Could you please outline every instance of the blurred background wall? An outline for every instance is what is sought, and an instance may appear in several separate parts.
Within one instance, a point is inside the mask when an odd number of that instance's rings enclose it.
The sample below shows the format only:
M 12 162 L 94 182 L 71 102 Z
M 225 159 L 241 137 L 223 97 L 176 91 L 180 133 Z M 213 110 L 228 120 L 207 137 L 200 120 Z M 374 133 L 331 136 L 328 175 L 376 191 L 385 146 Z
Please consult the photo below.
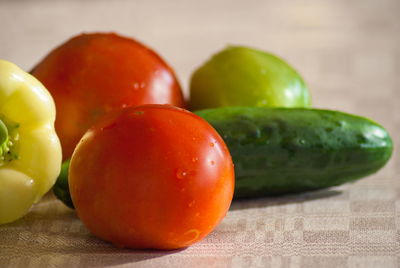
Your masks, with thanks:
M 395 102 L 399 99 L 400 47 L 400 0 L 333 0 L 327 1 L 311 0 L 264 1 L 214 0 L 190 1 L 176 0 L 163 1 L 99 0 L 0 0 L 0 57 L 14 62 L 28 70 L 32 67 L 53 48 L 72 36 L 83 32 L 102 31 L 112 31 L 138 39 L 160 53 L 175 69 L 185 91 L 187 90 L 191 72 L 214 53 L 230 44 L 248 45 L 275 53 L 289 61 L 304 77 L 312 92 L 314 106 L 337 109 L 369 116 L 385 124 L 388 119 L 379 109 L 395 109 Z

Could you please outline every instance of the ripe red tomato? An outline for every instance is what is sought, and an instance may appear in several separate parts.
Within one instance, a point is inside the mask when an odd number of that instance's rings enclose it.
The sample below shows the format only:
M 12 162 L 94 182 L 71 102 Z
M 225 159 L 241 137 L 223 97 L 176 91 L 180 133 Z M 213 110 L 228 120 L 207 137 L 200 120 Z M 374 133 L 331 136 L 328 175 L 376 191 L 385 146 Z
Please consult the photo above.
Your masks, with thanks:
M 114 34 L 98 33 L 94 34 L 84 34 L 74 37 L 51 52 L 33 69 L 32 74 L 45 85 L 52 95 L 55 101 L 57 112 L 55 127 L 61 141 L 64 159 L 70 157 L 77 143 L 86 131 L 99 117 L 108 112 L 126 107 L 150 103 L 167 104 L 184 107 L 184 99 L 178 82 L 173 71 L 155 52 L 134 40 Z
M 223 140 L 213 128 L 203 119 L 186 110 L 166 105 L 145 105 L 125 109 L 118 113 L 104 118 L 86 133 L 76 148 L 72 157 L 69 172 L 69 183 L 71 196 L 78 215 L 90 231 L 97 236 L 122 247 L 138 248 L 175 249 L 185 247 L 205 237 L 222 220 L 229 208 L 233 196 L 234 184 L 234 170 L 230 154 Z

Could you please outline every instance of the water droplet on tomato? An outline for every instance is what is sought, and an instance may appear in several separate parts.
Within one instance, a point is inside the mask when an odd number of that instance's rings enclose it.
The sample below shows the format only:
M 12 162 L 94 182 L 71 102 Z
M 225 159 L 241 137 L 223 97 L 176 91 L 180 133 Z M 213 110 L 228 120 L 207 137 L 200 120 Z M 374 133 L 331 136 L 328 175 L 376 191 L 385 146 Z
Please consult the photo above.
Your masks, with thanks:
M 214 165 L 216 163 L 212 160 L 210 161 L 211 165 Z
M 188 202 L 188 207 L 193 207 L 194 203 L 195 205 L 195 200 L 192 200 L 189 204 Z
M 186 241 L 187 244 L 189 244 L 195 241 L 200 235 L 200 231 L 196 229 L 191 229 L 184 233 L 184 237 Z
M 193 157 L 192 160 L 193 164 L 194 163 L 198 161 L 198 158 L 197 157 Z
M 179 179 L 184 179 L 188 174 L 186 171 L 178 169 L 176 172 L 176 177 Z
M 212 141 L 210 144 L 211 147 L 214 147 L 215 145 Z

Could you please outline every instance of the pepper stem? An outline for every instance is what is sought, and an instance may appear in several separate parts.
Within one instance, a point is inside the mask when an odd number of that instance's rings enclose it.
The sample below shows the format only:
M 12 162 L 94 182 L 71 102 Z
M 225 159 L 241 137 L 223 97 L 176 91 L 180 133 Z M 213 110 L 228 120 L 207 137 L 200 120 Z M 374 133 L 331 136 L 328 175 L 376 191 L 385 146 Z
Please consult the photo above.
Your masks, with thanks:
M 9 140 L 8 129 L 7 127 L 1 119 L 0 120 L 0 156 L 4 155 L 3 154 L 8 152 L 8 142 Z

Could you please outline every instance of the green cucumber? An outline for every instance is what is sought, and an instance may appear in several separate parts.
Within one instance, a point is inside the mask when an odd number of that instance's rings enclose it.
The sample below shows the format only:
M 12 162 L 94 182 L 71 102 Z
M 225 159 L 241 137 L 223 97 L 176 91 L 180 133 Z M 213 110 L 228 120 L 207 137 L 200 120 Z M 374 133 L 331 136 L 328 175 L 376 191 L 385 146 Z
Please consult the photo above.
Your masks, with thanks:
M 194 112 L 206 120 L 217 130 L 228 146 L 235 166 L 235 199 L 279 195 L 320 189 L 334 186 L 353 181 L 374 173 L 384 166 L 390 158 L 393 147 L 392 141 L 387 131 L 381 126 L 369 119 L 336 111 L 299 108 L 228 107 L 225 107 Z M 61 173 L 54 187 L 54 194 L 68 206 L 73 208 L 68 186 L 68 173 L 69 161 L 65 161 Z
M 385 165 L 391 156 L 393 146 L 392 141 L 387 131 L 381 126 L 369 119 L 336 111 L 299 108 L 228 107 L 227 107 L 196 111 L 195 113 L 209 122 L 218 132 L 225 141 L 231 153 L 235 168 L 235 198 L 246 198 L 286 194 L 320 189 L 338 185 L 364 177 L 377 171 Z

